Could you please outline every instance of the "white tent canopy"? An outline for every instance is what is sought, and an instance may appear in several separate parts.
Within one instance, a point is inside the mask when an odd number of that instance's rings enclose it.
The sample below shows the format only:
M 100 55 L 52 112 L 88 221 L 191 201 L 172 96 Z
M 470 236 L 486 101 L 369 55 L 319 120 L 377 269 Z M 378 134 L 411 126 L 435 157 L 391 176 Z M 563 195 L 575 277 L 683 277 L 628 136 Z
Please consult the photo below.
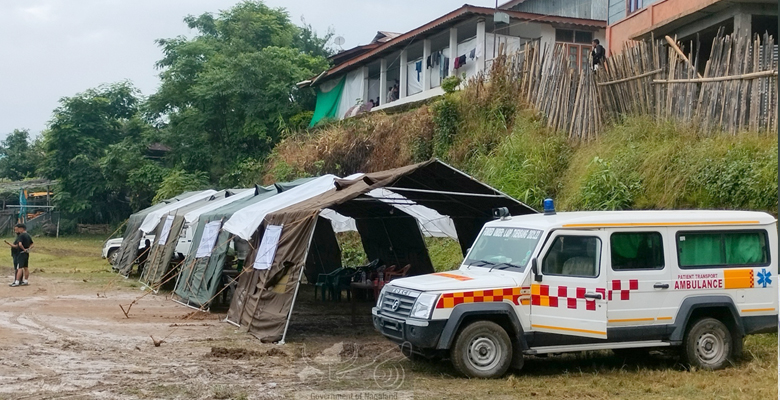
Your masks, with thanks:
M 224 224 L 223 229 L 245 240 L 250 240 L 253 234 L 262 223 L 267 214 L 311 198 L 331 190 L 334 186 L 334 181 L 339 177 L 329 174 L 317 178 L 267 199 L 251 205 L 238 211 Z
M 198 220 L 200 216 L 204 214 L 239 200 L 251 197 L 255 192 L 255 188 L 250 189 L 243 189 L 229 190 L 232 194 L 231 196 L 208 203 L 202 207 L 188 212 L 184 215 L 185 223 L 192 224 Z
M 457 240 L 458 238 L 454 223 L 449 216 L 445 216 L 434 210 L 416 203 L 399 194 L 385 188 L 380 188 L 368 192 L 367 195 L 373 197 L 402 211 L 415 218 L 422 232 L 426 236 L 441 237 L 448 237 Z
M 180 201 L 172 203 L 155 211 L 149 213 L 144 219 L 139 229 L 145 233 L 153 232 L 158 225 L 162 216 L 183 207 L 204 199 L 217 193 L 215 190 L 206 190 L 188 197 Z

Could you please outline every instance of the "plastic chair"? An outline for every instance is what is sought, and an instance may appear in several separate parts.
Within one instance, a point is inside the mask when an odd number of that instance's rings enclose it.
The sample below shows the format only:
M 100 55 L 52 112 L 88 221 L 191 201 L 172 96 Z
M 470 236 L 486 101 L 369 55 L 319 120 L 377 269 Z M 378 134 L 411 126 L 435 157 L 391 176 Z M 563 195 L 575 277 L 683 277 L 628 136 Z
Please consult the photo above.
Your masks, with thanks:
M 412 265 L 408 264 L 403 267 L 404 268 L 398 269 L 394 269 L 390 271 L 386 270 L 384 274 L 384 281 L 389 282 L 394 279 L 399 278 L 406 277 Z
M 350 285 L 357 272 L 350 268 L 345 268 L 339 275 L 335 277 L 332 283 L 332 297 L 337 301 L 341 301 L 341 295 L 343 290 L 347 290 L 347 300 L 351 301 L 351 289 Z
M 319 288 L 321 292 L 322 300 L 324 303 L 326 300 L 326 291 L 331 292 L 332 297 L 333 278 L 338 276 L 345 268 L 338 268 L 328 273 L 323 273 L 319 274 L 317 280 L 315 284 L 315 288 L 314 295 L 316 300 L 317 296 L 317 289 Z

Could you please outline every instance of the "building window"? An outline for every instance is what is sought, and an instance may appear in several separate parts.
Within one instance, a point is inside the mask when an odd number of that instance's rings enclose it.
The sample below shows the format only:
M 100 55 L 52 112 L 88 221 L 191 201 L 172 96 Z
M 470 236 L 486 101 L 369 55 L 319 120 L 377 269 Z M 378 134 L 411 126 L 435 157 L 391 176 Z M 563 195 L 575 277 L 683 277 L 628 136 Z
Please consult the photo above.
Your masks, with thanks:
M 556 29 L 556 42 L 565 43 L 591 44 L 593 38 L 593 32 L 589 31 L 578 31 L 562 29 Z
M 581 68 L 587 65 L 587 61 L 590 55 L 591 49 L 590 45 L 593 39 L 593 32 L 589 31 L 579 31 L 563 29 L 556 29 L 556 42 L 564 46 L 568 55 L 571 66 L 575 68 Z
M 566 42 L 570 43 L 574 42 L 574 31 L 572 30 L 568 30 L 556 29 L 556 42 Z
M 582 43 L 589 44 L 592 42 L 593 38 L 593 32 L 587 31 L 575 31 L 574 38 L 574 42 L 577 43 Z
M 627 14 L 629 15 L 641 9 L 642 7 L 642 1 L 644 0 L 627 0 Z

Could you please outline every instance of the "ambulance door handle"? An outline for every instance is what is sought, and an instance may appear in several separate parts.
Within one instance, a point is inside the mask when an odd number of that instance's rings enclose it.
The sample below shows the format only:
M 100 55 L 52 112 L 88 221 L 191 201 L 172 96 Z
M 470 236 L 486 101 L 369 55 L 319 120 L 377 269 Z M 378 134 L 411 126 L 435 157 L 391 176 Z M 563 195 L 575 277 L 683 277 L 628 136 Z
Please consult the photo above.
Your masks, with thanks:
M 669 284 L 667 283 L 656 283 L 655 285 L 654 283 L 654 288 L 657 289 L 667 289 L 669 288 Z
M 600 293 L 586 292 L 584 296 L 586 298 L 600 300 L 602 299 L 602 294 Z

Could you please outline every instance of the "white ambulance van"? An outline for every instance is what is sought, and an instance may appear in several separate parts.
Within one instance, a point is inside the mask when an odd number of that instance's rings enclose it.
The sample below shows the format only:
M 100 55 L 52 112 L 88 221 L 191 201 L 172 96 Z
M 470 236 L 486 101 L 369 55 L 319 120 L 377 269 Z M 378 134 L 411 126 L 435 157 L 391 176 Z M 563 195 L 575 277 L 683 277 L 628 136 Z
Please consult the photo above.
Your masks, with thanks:
M 725 367 L 741 353 L 744 335 L 778 331 L 778 235 L 776 219 L 767 213 L 740 211 L 632 211 L 555 213 L 550 200 L 545 213 L 512 217 L 503 209 L 499 218 L 486 224 L 458 270 L 394 280 L 384 287 L 372 312 L 374 327 L 389 339 L 398 343 L 406 354 L 415 353 L 430 357 L 448 357 L 459 371 L 469 377 L 492 378 L 502 376 L 510 366 L 522 368 L 523 356 L 608 349 L 619 352 L 672 346 L 679 349 L 685 362 L 705 370 Z

